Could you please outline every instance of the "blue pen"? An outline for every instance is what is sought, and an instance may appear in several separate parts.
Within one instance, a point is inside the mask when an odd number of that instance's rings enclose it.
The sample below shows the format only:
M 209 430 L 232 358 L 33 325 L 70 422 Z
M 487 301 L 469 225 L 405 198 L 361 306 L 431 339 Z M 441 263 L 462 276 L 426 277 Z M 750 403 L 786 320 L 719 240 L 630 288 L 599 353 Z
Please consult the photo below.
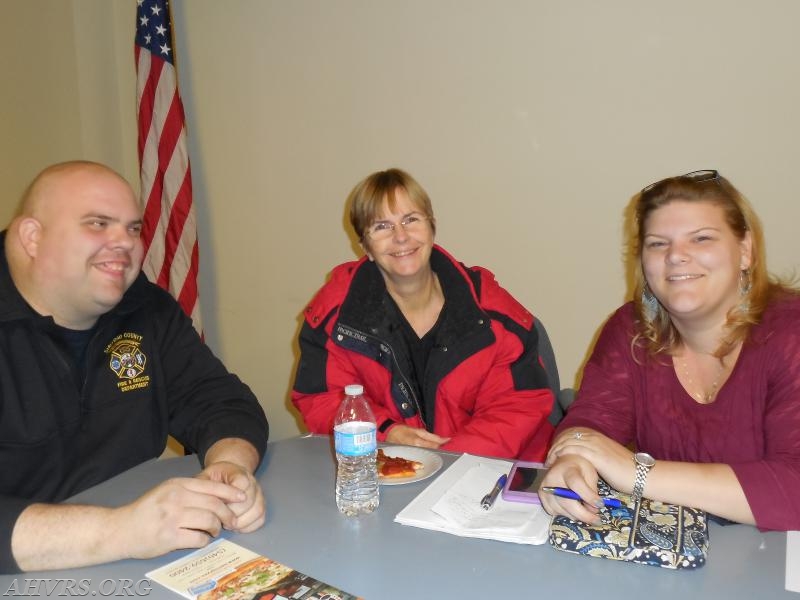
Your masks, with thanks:
M 559 487 L 543 487 L 539 490 L 542 492 L 550 493 L 558 497 L 573 499 L 583 502 L 583 500 L 577 493 L 570 489 Z M 605 507 L 612 508 L 619 508 L 623 506 L 622 502 L 618 499 L 614 498 L 601 498 L 602 501 Z
M 491 491 L 482 498 L 481 503 L 481 507 L 485 510 L 489 510 L 492 506 L 504 487 L 507 480 L 507 475 L 503 474 L 498 479 Z

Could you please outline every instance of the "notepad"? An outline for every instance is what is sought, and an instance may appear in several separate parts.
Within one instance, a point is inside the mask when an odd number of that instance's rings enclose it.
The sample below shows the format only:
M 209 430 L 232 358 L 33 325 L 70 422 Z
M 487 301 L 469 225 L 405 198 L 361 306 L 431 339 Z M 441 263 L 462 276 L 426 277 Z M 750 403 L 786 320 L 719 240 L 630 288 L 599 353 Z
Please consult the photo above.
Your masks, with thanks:
M 787 534 L 786 569 L 785 582 L 786 590 L 794 592 L 800 592 L 800 531 L 789 531 Z
M 395 517 L 395 521 L 402 524 L 440 531 L 460 536 L 490 539 L 525 544 L 544 544 L 547 540 L 550 517 L 539 505 L 511 502 L 498 498 L 490 510 L 483 510 L 480 505 L 482 498 L 493 486 L 500 475 L 509 473 L 513 462 L 464 454 L 415 498 Z

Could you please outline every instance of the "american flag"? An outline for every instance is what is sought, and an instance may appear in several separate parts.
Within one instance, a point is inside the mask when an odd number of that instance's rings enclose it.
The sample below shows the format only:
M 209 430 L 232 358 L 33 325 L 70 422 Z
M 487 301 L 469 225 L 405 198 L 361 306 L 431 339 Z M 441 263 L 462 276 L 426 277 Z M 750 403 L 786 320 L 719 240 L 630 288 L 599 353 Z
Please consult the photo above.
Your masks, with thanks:
M 137 75 L 138 149 L 141 172 L 141 191 L 144 207 L 142 235 L 145 251 L 143 270 L 148 277 L 173 295 L 193 321 L 195 327 L 202 335 L 202 328 L 197 284 L 198 266 L 198 246 L 183 105 L 178 91 L 169 3 L 165 0 L 137 0 L 135 55 Z

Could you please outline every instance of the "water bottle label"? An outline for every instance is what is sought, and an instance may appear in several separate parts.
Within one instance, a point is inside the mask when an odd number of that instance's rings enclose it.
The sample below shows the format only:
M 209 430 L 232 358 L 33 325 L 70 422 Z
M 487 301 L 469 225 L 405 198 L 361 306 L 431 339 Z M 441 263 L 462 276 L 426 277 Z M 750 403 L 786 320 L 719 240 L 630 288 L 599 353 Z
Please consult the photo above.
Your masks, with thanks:
M 376 428 L 373 423 L 365 422 L 349 422 L 338 425 L 334 429 L 334 436 L 336 452 L 347 456 L 360 456 L 369 454 L 375 451 L 377 447 Z

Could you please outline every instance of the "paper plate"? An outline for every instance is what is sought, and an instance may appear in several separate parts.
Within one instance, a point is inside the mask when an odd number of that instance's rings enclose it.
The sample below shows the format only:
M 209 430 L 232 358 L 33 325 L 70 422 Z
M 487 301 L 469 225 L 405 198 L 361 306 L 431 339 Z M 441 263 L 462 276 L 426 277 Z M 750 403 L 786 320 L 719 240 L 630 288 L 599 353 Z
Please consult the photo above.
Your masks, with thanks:
M 432 476 L 442 468 L 443 461 L 441 456 L 431 451 L 420 448 L 409 446 L 389 446 L 382 448 L 385 455 L 391 457 L 397 457 L 421 462 L 423 466 L 413 476 L 394 478 L 384 478 L 379 475 L 378 481 L 382 485 L 398 485 L 420 481 Z

